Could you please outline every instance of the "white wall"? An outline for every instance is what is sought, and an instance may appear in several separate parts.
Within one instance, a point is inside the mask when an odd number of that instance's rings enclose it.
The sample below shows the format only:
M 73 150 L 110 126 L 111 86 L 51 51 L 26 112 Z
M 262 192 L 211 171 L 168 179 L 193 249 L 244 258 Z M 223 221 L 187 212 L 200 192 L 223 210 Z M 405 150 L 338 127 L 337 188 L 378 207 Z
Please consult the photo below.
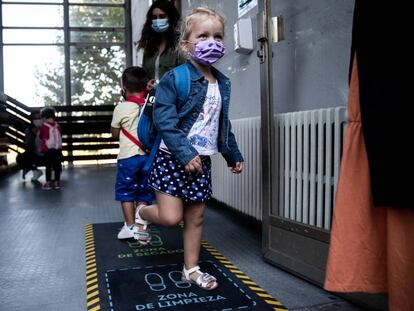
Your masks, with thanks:
M 285 21 L 285 40 L 273 45 L 273 75 L 274 105 L 276 113 L 281 113 L 339 106 L 345 106 L 347 101 L 348 81 L 348 74 L 354 0 L 280 0 L 271 2 L 273 16 L 282 15 Z M 247 55 L 236 53 L 234 49 L 233 26 L 239 18 L 237 0 L 181 0 L 182 15 L 186 15 L 189 9 L 199 6 L 208 6 L 224 14 L 226 19 L 226 34 L 225 38 L 226 54 L 217 64 L 217 68 L 229 77 L 232 82 L 232 89 L 230 111 L 230 119 L 236 119 L 260 116 L 260 65 L 256 53 L 259 47 L 257 40 L 257 16 L 258 10 L 256 6 L 243 17 L 251 16 L 253 23 L 253 34 L 254 48 L 253 52 Z M 137 41 L 149 6 L 149 0 L 131 0 L 132 12 L 133 41 Z M 133 54 L 133 65 L 135 62 L 135 48 Z M 261 4 L 262 0 L 256 2 Z
M 142 27 L 145 21 L 146 14 L 148 9 L 150 5 L 148 0 L 131 0 L 131 11 L 132 33 L 133 48 L 132 59 L 132 64 L 136 66 L 136 44 L 140 38 Z
M 217 63 L 216 67 L 231 79 L 232 85 L 230 112 L 230 119 L 236 119 L 260 116 L 260 65 L 256 53 L 258 46 L 256 39 L 256 32 L 257 24 L 256 22 L 257 6 L 253 8 L 242 17 L 246 17 L 250 16 L 252 19 L 252 29 L 254 45 L 254 49 L 250 54 L 246 55 L 240 54 L 234 51 L 234 37 L 233 33 L 234 25 L 238 19 L 238 1 L 234 0 L 217 1 L 209 0 L 182 0 L 181 4 L 184 16 L 189 9 L 201 6 L 207 6 L 223 14 L 226 20 L 225 31 L 225 39 L 226 55 Z
M 225 57 L 218 63 L 217 68 L 229 77 L 232 82 L 232 101 L 230 115 L 231 119 L 237 119 L 247 117 L 260 115 L 260 94 L 259 63 L 255 51 L 248 55 L 242 55 L 234 52 L 233 26 L 237 19 L 237 1 L 188 1 L 182 0 L 181 7 L 183 11 L 183 16 L 191 8 L 202 5 L 211 7 L 226 15 L 226 34 L 225 43 L 227 51 Z M 131 0 L 132 37 L 134 42 L 139 40 L 142 26 L 145 20 L 145 16 L 149 6 L 149 0 Z M 255 16 L 258 11 L 254 9 L 245 16 L 253 16 L 253 40 L 255 40 L 256 27 Z M 136 65 L 136 49 L 134 46 L 132 63 Z

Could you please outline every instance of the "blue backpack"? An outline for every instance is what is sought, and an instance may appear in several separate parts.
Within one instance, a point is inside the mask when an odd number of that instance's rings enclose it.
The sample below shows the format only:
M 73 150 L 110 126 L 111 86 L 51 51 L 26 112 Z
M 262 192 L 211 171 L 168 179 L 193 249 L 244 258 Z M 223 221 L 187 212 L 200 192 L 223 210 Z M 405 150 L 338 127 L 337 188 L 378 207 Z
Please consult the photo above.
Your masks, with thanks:
M 143 171 L 149 171 L 151 168 L 153 160 L 158 150 L 161 141 L 161 137 L 156 131 L 153 120 L 153 105 L 155 101 L 155 90 L 152 90 L 148 95 L 140 116 L 137 128 L 137 133 L 138 139 L 147 153 L 148 153 L 148 158 L 143 168 Z M 185 63 L 179 66 L 174 68 L 173 72 L 175 80 L 175 85 L 178 95 L 179 102 L 182 103 L 186 101 L 190 91 L 190 86 L 191 82 L 189 69 Z

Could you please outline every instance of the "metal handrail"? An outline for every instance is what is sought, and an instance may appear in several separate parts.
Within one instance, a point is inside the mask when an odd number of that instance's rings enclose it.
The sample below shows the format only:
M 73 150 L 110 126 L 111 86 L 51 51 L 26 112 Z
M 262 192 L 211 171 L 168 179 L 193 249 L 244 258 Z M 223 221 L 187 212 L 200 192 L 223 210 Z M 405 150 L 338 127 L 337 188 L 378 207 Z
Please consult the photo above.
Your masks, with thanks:
M 116 159 L 116 154 L 112 151 L 119 146 L 109 135 L 111 118 L 114 105 L 86 106 L 77 105 L 75 106 L 54 106 L 58 113 L 57 120 L 62 128 L 64 145 L 63 146 L 64 156 L 65 160 L 87 160 Z M 24 130 L 30 123 L 30 115 L 34 110 L 38 110 L 41 107 L 29 107 L 14 98 L 3 93 L 0 93 L 0 103 L 8 114 L 6 124 L 3 128 L 10 145 L 16 145 L 20 150 L 25 148 L 24 141 Z

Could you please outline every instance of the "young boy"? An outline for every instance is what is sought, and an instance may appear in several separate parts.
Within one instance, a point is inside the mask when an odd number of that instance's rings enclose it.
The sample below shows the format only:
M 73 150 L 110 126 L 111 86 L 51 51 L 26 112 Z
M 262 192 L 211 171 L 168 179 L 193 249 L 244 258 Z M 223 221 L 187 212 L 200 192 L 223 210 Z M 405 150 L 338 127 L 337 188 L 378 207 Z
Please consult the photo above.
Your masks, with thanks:
M 140 111 L 145 101 L 145 97 L 149 89 L 150 81 L 145 70 L 140 67 L 129 67 L 122 73 L 122 95 L 125 101 L 117 105 L 114 110 L 111 125 L 111 131 L 112 135 L 115 139 L 119 139 L 119 145 L 120 149 L 117 159 L 117 174 L 115 188 L 115 200 L 120 201 L 125 220 L 124 225 L 118 234 L 118 239 L 128 239 L 134 237 L 135 227 L 135 223 L 134 210 L 135 206 L 146 205 L 154 200 L 154 194 L 152 188 L 147 185 L 148 174 L 143 172 L 142 169 L 148 157 L 140 147 L 137 137 L 137 127 Z
M 41 110 L 41 116 L 44 120 L 43 124 L 39 127 L 40 150 L 44 155 L 44 160 L 46 168 L 46 181 L 42 188 L 43 190 L 60 189 L 60 176 L 62 169 L 62 152 L 61 154 L 62 144 L 61 127 L 55 120 L 55 109 L 51 107 L 46 107 Z M 52 178 L 52 170 L 54 174 Z

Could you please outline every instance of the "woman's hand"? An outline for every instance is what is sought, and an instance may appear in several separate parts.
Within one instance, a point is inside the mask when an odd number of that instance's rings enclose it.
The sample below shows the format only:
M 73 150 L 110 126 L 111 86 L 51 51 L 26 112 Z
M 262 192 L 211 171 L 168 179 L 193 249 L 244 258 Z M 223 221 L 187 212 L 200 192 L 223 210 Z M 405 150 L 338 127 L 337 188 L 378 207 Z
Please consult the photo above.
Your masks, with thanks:
M 201 174 L 203 173 L 202 166 L 202 162 L 200 157 L 198 156 L 196 156 L 189 162 L 185 165 L 185 169 L 187 172 L 191 172 Z
M 236 162 L 234 166 L 230 168 L 230 169 L 232 173 L 237 174 L 241 173 L 243 169 L 243 162 Z

